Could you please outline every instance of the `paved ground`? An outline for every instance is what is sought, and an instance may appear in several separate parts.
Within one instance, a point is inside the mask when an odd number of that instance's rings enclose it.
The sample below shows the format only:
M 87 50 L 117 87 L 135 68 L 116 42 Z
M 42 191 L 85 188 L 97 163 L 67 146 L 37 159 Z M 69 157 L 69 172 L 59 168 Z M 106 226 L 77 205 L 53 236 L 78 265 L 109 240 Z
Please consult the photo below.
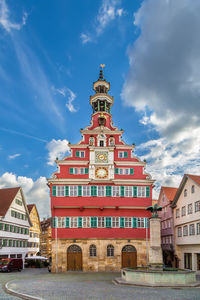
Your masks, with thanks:
M 18 292 L 34 296 L 40 299 L 51 300 L 116 300 L 120 299 L 127 300 L 144 300 L 142 299 L 155 300 L 159 299 L 168 300 L 183 300 L 187 299 L 192 300 L 200 300 L 200 288 L 186 288 L 182 289 L 178 288 L 150 288 L 122 286 L 116 286 L 112 283 L 112 279 L 119 277 L 119 273 L 76 273 L 52 274 L 45 269 L 26 269 L 20 273 L 16 272 L 10 273 L 0 273 L 0 283 L 3 284 L 9 281 L 8 287 Z M 6 294 L 1 288 L 0 293 L 0 300 L 4 299 L 13 300 L 19 299 L 19 298 Z

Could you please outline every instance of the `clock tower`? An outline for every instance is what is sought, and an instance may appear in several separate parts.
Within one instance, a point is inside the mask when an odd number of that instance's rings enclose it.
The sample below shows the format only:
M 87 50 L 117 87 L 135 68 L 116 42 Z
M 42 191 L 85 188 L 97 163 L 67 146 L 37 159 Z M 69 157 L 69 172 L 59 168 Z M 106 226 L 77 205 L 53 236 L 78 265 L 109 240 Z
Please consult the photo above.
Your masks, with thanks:
M 113 125 L 111 110 L 114 100 L 109 94 L 110 84 L 104 77 L 102 68 L 99 74 L 98 80 L 93 83 L 94 94 L 90 98 L 92 113 L 90 125 L 81 131 L 82 138 L 78 144 L 69 144 L 71 151 L 70 155 L 60 160 L 55 160 L 59 168 L 48 181 L 51 192 L 51 208 L 53 224 L 52 235 L 52 271 L 57 272 L 64 272 L 70 270 L 97 271 L 118 271 L 123 267 L 134 267 L 148 264 L 148 256 L 147 242 L 149 238 L 149 212 L 145 209 L 152 204 L 152 189 L 154 181 L 145 171 L 146 162 L 142 161 L 134 155 L 134 145 L 127 145 L 122 138 L 123 131 Z

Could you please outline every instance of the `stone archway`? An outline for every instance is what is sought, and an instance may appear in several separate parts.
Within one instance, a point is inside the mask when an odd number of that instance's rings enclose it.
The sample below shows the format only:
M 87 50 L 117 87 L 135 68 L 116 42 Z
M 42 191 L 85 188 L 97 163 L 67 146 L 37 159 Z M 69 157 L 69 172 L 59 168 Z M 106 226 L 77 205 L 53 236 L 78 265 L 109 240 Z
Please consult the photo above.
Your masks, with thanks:
M 135 247 L 131 245 L 127 245 L 122 248 L 122 268 L 133 268 L 137 267 L 137 251 Z
M 70 271 L 81 271 L 82 269 L 82 252 L 81 248 L 77 245 L 72 245 L 68 247 L 67 252 L 67 270 Z

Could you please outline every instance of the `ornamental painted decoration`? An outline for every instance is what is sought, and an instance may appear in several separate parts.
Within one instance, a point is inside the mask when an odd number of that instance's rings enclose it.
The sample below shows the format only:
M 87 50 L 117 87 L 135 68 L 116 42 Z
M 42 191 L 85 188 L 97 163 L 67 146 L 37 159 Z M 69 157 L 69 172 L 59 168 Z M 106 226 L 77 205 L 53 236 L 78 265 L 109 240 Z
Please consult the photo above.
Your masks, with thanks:
M 95 162 L 98 163 L 108 163 L 108 152 L 102 151 L 97 151 L 95 154 Z
M 108 168 L 104 167 L 97 167 L 95 170 L 95 172 L 96 178 L 100 179 L 104 179 L 108 177 Z

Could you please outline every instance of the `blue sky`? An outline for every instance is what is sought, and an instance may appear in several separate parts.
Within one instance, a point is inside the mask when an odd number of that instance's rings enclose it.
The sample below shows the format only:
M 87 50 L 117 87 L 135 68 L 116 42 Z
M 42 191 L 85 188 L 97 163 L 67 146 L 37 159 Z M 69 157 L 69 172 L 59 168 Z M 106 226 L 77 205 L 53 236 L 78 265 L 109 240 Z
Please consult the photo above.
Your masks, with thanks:
M 1 110 L 0 125 L 0 187 L 21 185 L 25 192 L 27 203 L 37 203 L 41 216 L 49 215 L 46 208 L 49 203 L 49 196 L 45 178 L 49 178 L 56 168 L 54 158 L 63 156 L 68 148 L 68 142 L 77 143 L 80 139 L 79 130 L 89 124 L 92 111 L 89 102 L 89 97 L 92 93 L 92 83 L 97 79 L 100 64 L 106 64 L 104 72 L 106 79 L 111 82 L 110 94 L 114 96 L 114 104 L 112 112 L 115 125 L 124 129 L 124 140 L 128 143 L 136 143 L 136 154 L 148 162 L 147 170 L 156 181 L 155 198 L 158 194 L 160 185 L 178 186 L 183 173 L 199 174 L 200 116 L 199 118 L 200 70 L 199 38 L 200 21 L 197 13 L 200 8 L 200 1 L 178 0 L 143 0 L 126 1 L 114 0 L 76 0 L 58 0 L 28 1 L 0 0 L 0 106 Z

